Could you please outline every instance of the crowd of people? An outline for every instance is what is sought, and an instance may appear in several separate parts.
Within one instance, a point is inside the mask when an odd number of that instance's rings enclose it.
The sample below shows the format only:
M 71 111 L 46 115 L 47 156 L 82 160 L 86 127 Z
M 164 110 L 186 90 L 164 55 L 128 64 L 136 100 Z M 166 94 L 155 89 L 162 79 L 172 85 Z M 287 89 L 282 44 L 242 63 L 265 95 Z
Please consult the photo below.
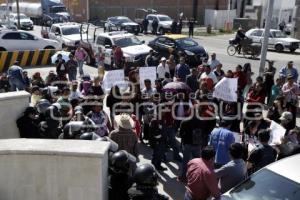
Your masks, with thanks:
M 157 78 L 154 84 L 149 79 L 143 80 L 145 87 L 141 89 L 138 68 L 129 69 L 127 75 L 130 86 L 124 91 L 116 85 L 111 89 L 110 93 L 106 95 L 102 87 L 102 77 L 93 77 L 84 73 L 83 62 L 86 58 L 85 52 L 78 48 L 74 55 L 70 54 L 70 58 L 66 63 L 60 55 L 56 62 L 56 72 L 51 70 L 44 79 L 38 71 L 31 77 L 16 63 L 8 69 L 7 73 L 2 73 L 0 79 L 0 92 L 6 92 L 20 90 L 27 90 L 31 95 L 30 105 L 16 122 L 22 138 L 81 139 L 88 138 L 95 141 L 101 138 L 108 138 L 118 144 L 119 150 L 123 150 L 132 155 L 138 160 L 140 145 L 150 146 L 153 151 L 151 162 L 156 170 L 162 172 L 167 170 L 161 163 L 175 161 L 180 167 L 177 180 L 186 185 L 185 200 L 200 199 L 206 199 L 211 196 L 216 198 L 243 180 L 250 174 L 277 160 L 299 152 L 300 130 L 296 125 L 296 120 L 300 91 L 298 83 L 298 71 L 292 60 L 279 70 L 279 77 L 275 79 L 276 69 L 273 62 L 269 61 L 263 76 L 254 77 L 250 63 L 239 65 L 233 70 L 222 71 L 222 62 L 218 60 L 215 53 L 211 54 L 210 59 L 205 59 L 201 65 L 193 68 L 186 64 L 186 58 L 181 54 L 177 60 L 172 54 L 169 58 L 162 57 L 159 62 L 148 55 L 145 66 L 157 66 Z M 224 78 L 238 78 L 237 102 L 229 102 L 213 97 L 214 86 Z M 271 135 L 270 126 L 273 120 L 286 130 L 285 136 L 280 143 L 270 146 L 269 141 Z M 125 172 L 121 170 L 124 176 L 119 176 L 118 180 L 123 178 L 128 179 L 127 168 Z M 123 188 L 115 179 L 117 187 L 121 187 L 127 191 L 131 186 Z M 152 184 L 150 179 L 151 190 L 157 185 L 156 181 Z M 105 106 L 109 108 L 109 114 L 104 110 Z M 240 111 L 246 106 L 246 114 Z M 267 111 L 267 116 L 262 115 Z

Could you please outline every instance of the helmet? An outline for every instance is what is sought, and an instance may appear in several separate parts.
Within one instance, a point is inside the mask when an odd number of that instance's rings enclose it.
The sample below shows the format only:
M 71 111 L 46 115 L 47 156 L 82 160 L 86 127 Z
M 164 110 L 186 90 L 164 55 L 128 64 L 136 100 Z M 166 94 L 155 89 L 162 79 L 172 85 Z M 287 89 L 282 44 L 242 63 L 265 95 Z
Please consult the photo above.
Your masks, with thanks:
M 83 122 L 77 121 L 72 121 L 65 125 L 65 126 L 63 130 L 63 139 L 75 139 L 76 137 L 77 136 L 81 134 L 81 131 L 84 125 L 83 126 Z
M 137 167 L 134 173 L 134 179 L 137 185 L 146 186 L 156 186 L 158 183 L 158 176 L 155 169 L 153 165 L 146 163 L 148 164 L 143 164 Z
M 136 163 L 136 158 L 132 155 L 126 151 L 125 150 L 121 150 L 119 151 L 114 153 L 110 158 L 110 163 L 112 171 L 113 171 L 116 173 L 126 173 L 129 171 L 130 165 Z
M 101 137 L 96 134 L 97 133 L 91 132 L 85 132 L 87 133 L 82 133 L 84 134 L 80 135 L 79 139 L 84 140 L 99 140 L 97 139 Z
M 51 106 L 51 103 L 46 99 L 42 99 L 38 101 L 36 106 L 37 108 L 38 113 L 43 114 L 44 114 L 47 108 Z

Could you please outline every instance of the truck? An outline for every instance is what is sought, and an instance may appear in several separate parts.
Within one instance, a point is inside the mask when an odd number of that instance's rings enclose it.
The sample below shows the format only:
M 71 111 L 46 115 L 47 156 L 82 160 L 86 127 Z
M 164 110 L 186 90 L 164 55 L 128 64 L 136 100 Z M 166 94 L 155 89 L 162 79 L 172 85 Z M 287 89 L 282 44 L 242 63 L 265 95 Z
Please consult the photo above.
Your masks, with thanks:
M 66 22 L 70 21 L 70 15 L 67 10 L 64 4 L 59 0 L 37 0 L 33 2 L 32 0 L 24 0 L 19 3 L 19 11 L 27 16 L 37 25 L 50 24 L 46 22 L 52 21 L 51 22 L 53 23 Z M 12 10 L 13 12 L 17 12 L 17 4 L 13 2 L 12 6 Z

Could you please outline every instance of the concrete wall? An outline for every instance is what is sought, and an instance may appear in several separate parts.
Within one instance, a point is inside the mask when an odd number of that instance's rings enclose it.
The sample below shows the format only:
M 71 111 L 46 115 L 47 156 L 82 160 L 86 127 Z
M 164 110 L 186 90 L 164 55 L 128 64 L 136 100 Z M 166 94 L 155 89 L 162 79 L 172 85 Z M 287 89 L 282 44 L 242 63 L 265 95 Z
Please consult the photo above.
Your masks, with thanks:
M 30 96 L 30 94 L 24 91 L 19 91 L 21 92 L 16 92 L 0 93 L 0 128 L 1 126 L 0 135 L 0 139 L 13 138 L 19 138 L 19 132 L 16 123 L 17 118 L 24 112 L 25 108 L 29 106 Z
M 6 140 L 0 140 L 0 200 L 108 200 L 107 190 L 108 186 L 107 181 L 108 157 L 107 152 L 109 144 L 107 142 L 72 140 L 40 140 L 18 139 L 10 139 Z
M 224 29 L 228 19 L 228 11 L 226 10 L 214 10 L 206 9 L 205 12 L 205 21 L 204 25 L 206 26 L 211 25 L 216 29 L 220 29 L 222 28 Z M 237 16 L 236 14 L 236 10 L 230 10 L 229 15 L 229 23 L 232 24 L 233 24 L 233 18 L 234 20 Z

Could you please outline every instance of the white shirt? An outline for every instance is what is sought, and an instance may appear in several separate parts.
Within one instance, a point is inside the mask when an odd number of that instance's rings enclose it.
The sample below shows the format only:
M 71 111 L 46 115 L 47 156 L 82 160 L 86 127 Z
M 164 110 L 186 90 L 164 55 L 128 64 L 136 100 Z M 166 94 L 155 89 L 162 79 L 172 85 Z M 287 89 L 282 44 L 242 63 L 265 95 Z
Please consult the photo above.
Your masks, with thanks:
M 210 66 L 212 71 L 215 70 L 218 65 L 221 64 L 216 58 L 215 60 L 211 60 L 208 62 Z
M 203 72 L 200 78 L 200 79 L 204 79 L 209 78 L 213 80 L 213 81 L 215 85 L 218 81 L 218 80 L 216 76 L 213 72 L 209 72 L 211 73 L 207 75 L 204 71 L 204 74 Z
M 157 68 L 157 72 L 158 76 L 159 79 L 163 79 L 165 78 L 165 74 L 168 73 L 170 74 L 170 72 L 168 64 L 164 64 L 166 65 L 164 67 L 162 63 L 160 63 Z

